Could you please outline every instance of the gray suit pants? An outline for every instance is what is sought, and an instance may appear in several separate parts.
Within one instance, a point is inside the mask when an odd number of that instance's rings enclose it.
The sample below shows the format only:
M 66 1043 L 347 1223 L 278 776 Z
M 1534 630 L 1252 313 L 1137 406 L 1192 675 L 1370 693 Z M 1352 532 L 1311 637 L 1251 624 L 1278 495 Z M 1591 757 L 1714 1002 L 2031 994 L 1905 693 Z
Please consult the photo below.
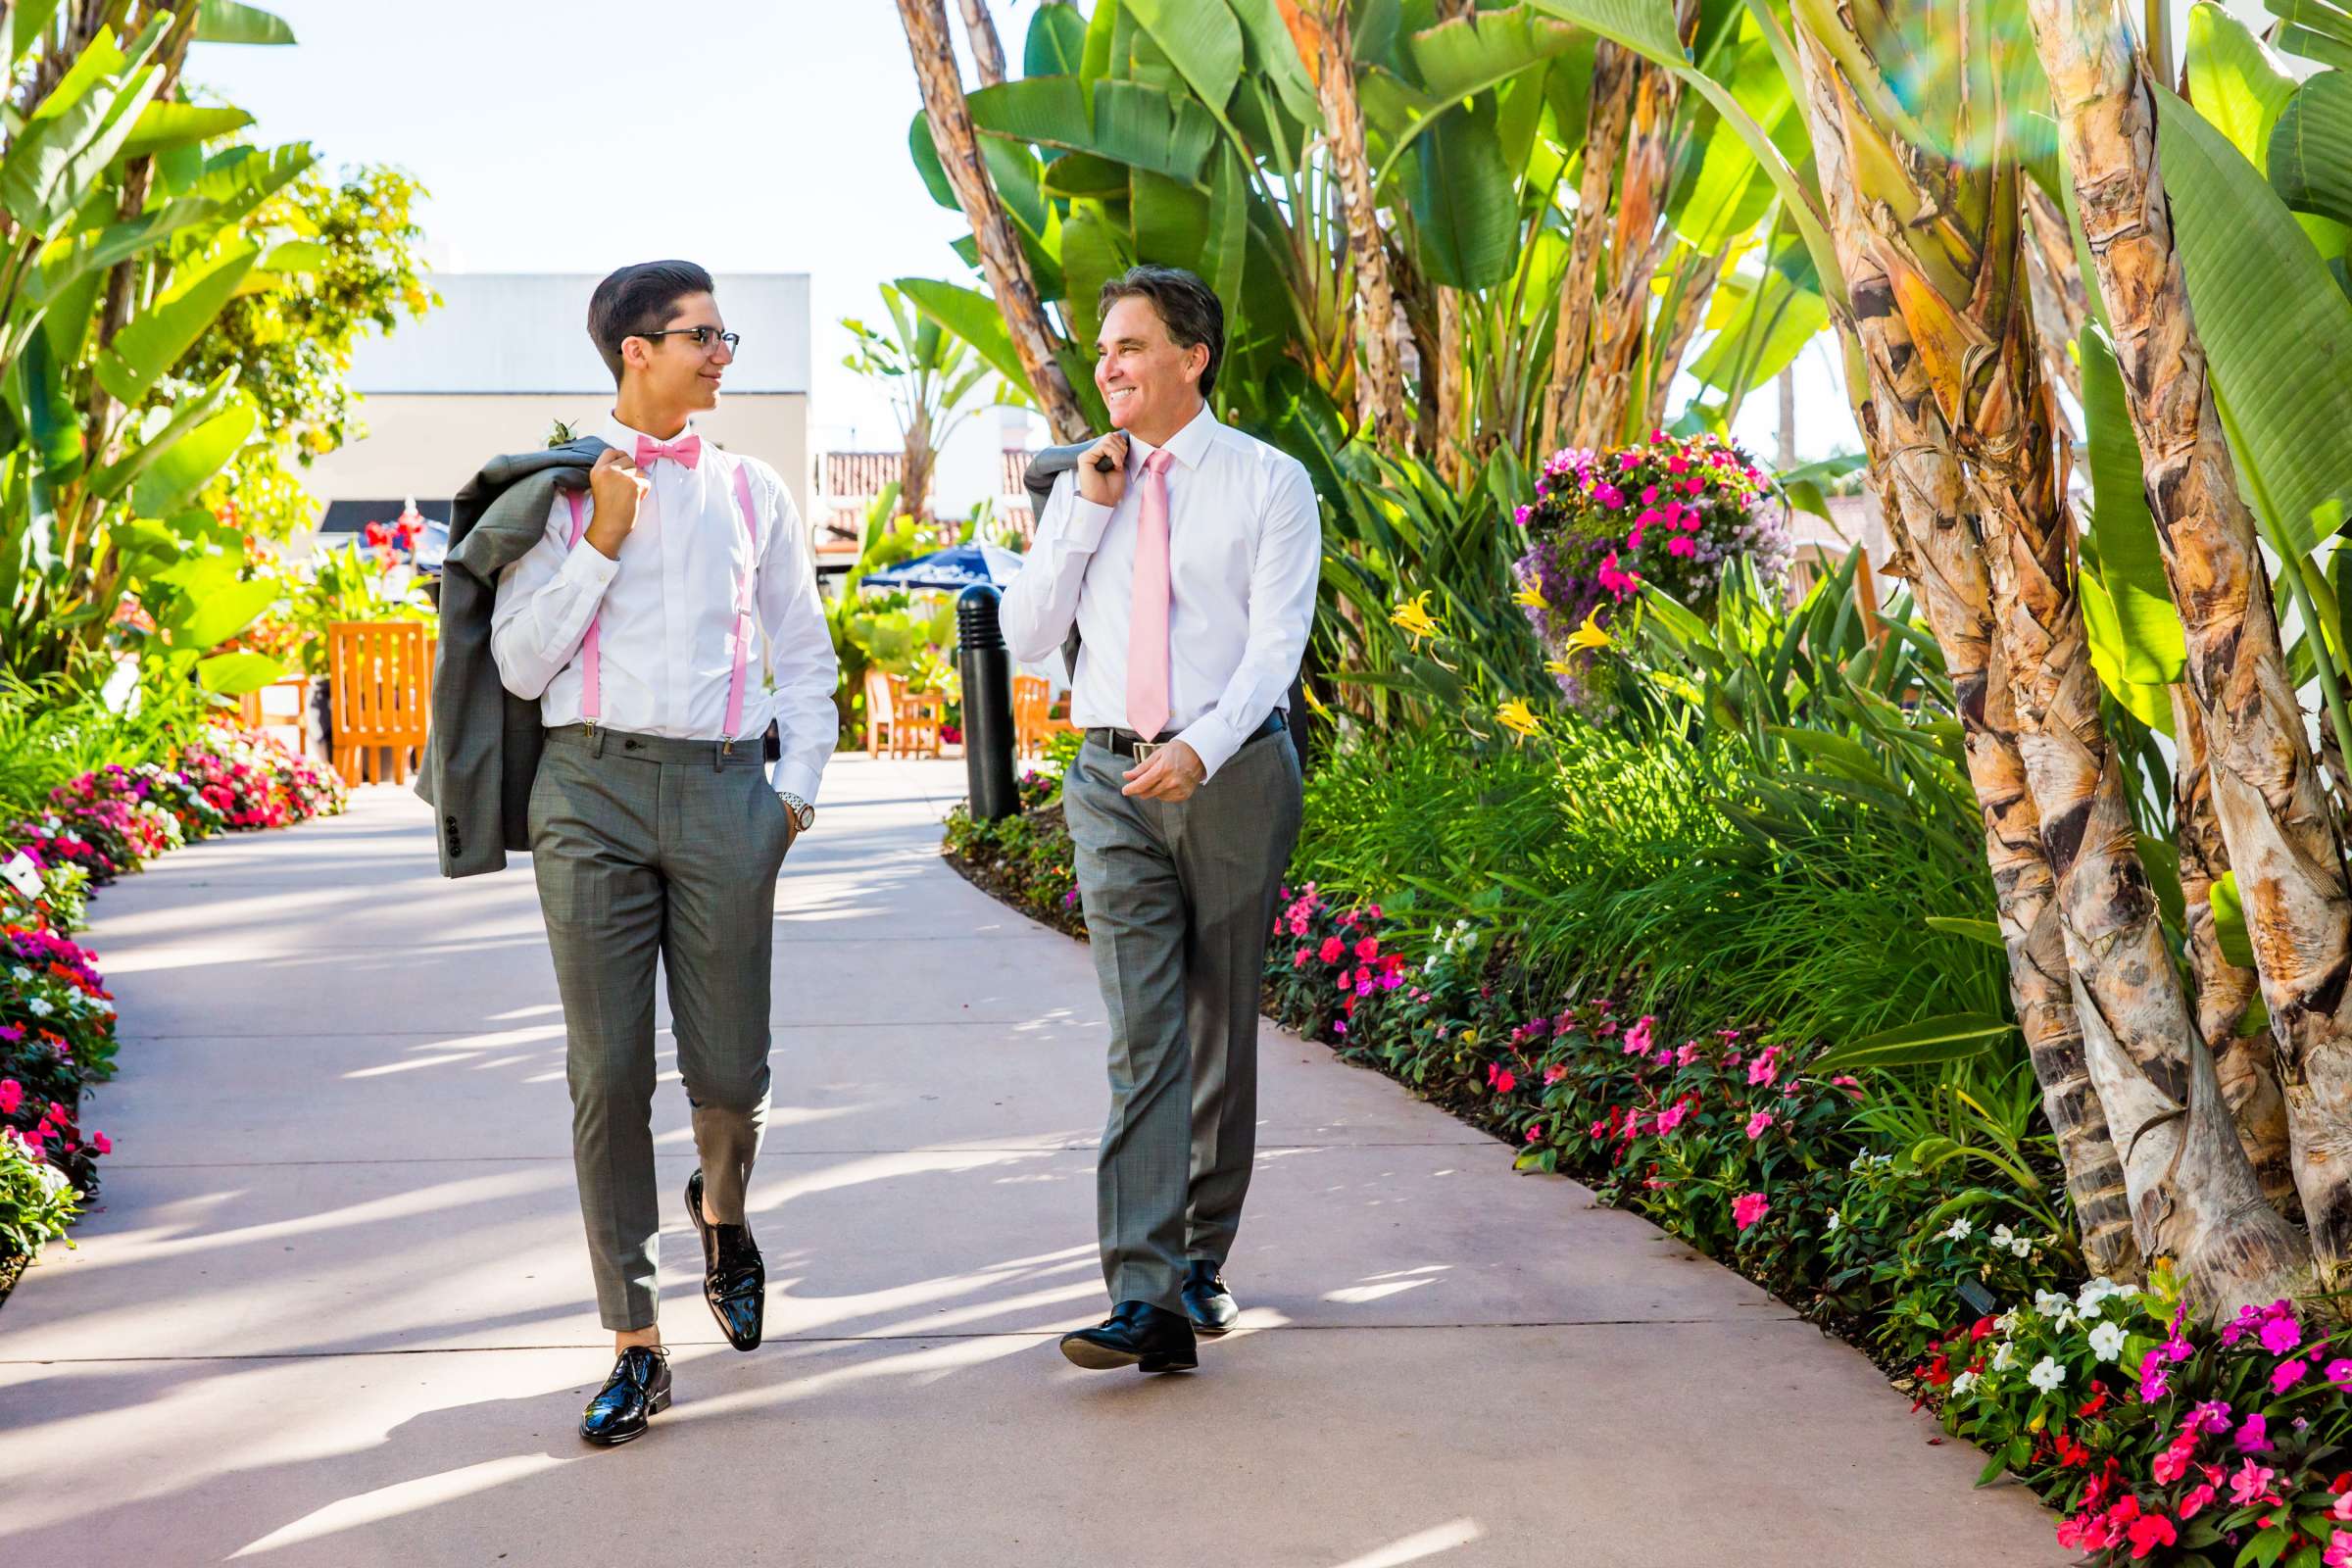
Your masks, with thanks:
M 1268 935 L 1281 879 L 1299 830 L 1302 786 L 1292 738 L 1281 732 L 1248 744 L 1186 803 L 1138 800 L 1120 793 L 1128 761 L 1090 742 L 1069 768 L 1063 802 L 1099 983 L 1109 1015 L 1111 1106 L 1098 1164 L 1098 1221 L 1105 1279 L 1112 1301 L 1143 1300 L 1181 1312 L 1180 1285 L 1188 1260 L 1224 1261 L 1231 1251 L 1253 1163 L 1256 1111 L 1256 1036 Z
M 768 1102 L 770 971 L 775 882 L 790 837 L 789 813 L 769 785 L 758 743 L 673 740 L 573 725 L 550 731 L 528 803 L 533 864 L 564 1013 L 576 1175 L 602 1322 L 613 1331 L 647 1328 L 657 1322 L 660 1216 L 650 1115 L 656 1078 L 654 986 L 658 961 L 666 978 L 680 1073 L 689 1098 L 710 1210 L 721 1222 L 742 1223 L 745 1184 L 760 1145 Z

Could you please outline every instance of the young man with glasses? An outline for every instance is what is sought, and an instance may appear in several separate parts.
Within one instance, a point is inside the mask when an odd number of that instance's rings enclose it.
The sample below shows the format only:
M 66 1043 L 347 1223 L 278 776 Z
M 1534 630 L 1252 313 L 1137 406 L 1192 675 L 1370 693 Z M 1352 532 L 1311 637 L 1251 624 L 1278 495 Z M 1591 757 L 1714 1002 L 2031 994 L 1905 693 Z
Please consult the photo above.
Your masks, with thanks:
M 783 482 L 766 463 L 717 450 L 692 428 L 692 415 L 714 408 L 740 337 L 725 329 L 707 271 L 674 260 L 620 269 L 594 290 L 587 326 L 617 386 L 586 496 L 558 494 L 537 542 L 499 576 L 489 640 L 503 686 L 539 706 L 546 740 L 530 794 L 527 831 L 564 1013 L 576 1173 L 602 1322 L 615 1333 L 616 1365 L 583 1415 L 582 1438 L 607 1446 L 634 1439 L 670 1400 L 671 1379 L 658 1325 L 659 1207 L 650 1106 L 656 1078 L 654 975 L 664 971 L 699 1161 L 683 1196 L 703 1247 L 705 1298 L 731 1346 L 747 1351 L 760 1343 L 764 1271 L 745 1216 L 745 1187 L 761 1140 L 767 1106 L 772 919 L 777 872 L 792 842 L 811 824 L 820 773 L 835 745 L 837 664 L 819 603 L 810 543 Z M 771 773 L 761 739 L 773 723 L 781 745 Z

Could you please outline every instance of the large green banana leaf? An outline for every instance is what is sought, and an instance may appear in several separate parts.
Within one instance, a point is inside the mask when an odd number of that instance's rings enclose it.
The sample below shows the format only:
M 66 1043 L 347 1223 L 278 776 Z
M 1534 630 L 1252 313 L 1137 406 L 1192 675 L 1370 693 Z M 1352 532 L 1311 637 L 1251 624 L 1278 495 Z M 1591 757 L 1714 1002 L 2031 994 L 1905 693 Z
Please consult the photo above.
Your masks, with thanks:
M 219 316 L 259 258 L 259 248 L 249 242 L 229 246 L 208 264 L 176 279 L 162 297 L 131 320 L 100 351 L 94 372 L 101 386 L 125 405 L 134 406 L 175 366 Z
M 1221 115 L 1241 76 L 1245 52 L 1242 24 L 1224 0 L 1123 0 L 1124 9 L 1172 64 L 1192 92 L 1212 114 Z
M 1418 138 L 1409 195 L 1424 268 L 1435 282 L 1466 290 L 1489 288 L 1510 276 L 1517 261 L 1521 229 L 1514 170 L 1506 161 L 1496 127 L 1494 101 L 1490 94 L 1469 107 L 1451 108 Z
M 133 510 L 142 516 L 166 516 L 186 505 L 231 460 L 253 434 L 259 422 L 259 413 L 250 401 L 238 396 L 220 413 L 189 429 L 166 445 L 131 489 Z
M 1025 35 L 1021 72 L 1023 78 L 1055 75 L 1077 75 L 1081 73 L 1087 32 L 1087 21 L 1073 5 L 1042 4 L 1032 17 Z
M 2231 142 L 2188 105 L 2157 84 L 2160 154 L 2188 292 L 2240 468 L 2276 548 L 2298 558 L 2311 556 L 2318 542 L 2312 516 L 2321 506 L 2352 495 L 2352 306 L 2290 211 Z
M 2290 207 L 2352 224 L 2352 72 L 2328 71 L 2312 77 L 2295 92 L 2278 117 L 2269 144 L 2269 175 Z
M 2171 594 L 2144 487 L 2142 458 L 2132 423 L 2121 373 L 2105 333 L 2093 322 L 2085 325 L 2078 344 L 2093 502 L 2091 531 L 2097 563 L 2096 573 L 2108 607 L 2106 628 L 2117 635 L 2109 656 L 2126 682 L 2161 685 L 2181 679 L 2185 663 L 2184 632 Z
M 994 300 L 974 289 L 935 279 L 907 277 L 895 280 L 895 286 L 924 314 L 948 331 L 971 345 L 1010 385 L 1026 388 L 1028 380 L 1004 320 Z
M 201 0 L 196 40 L 201 42 L 254 45 L 293 45 L 297 40 L 290 25 L 275 14 L 233 0 Z

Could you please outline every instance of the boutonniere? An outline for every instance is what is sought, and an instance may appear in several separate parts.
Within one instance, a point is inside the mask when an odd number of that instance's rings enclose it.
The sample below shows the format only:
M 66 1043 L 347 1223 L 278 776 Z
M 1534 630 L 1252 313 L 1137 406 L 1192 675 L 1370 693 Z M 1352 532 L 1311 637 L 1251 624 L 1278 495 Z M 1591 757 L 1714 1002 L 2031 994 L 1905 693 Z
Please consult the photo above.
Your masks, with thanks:
M 546 442 L 547 448 L 553 449 L 568 445 L 579 439 L 578 433 L 573 426 L 559 418 L 552 421 L 549 435 Z

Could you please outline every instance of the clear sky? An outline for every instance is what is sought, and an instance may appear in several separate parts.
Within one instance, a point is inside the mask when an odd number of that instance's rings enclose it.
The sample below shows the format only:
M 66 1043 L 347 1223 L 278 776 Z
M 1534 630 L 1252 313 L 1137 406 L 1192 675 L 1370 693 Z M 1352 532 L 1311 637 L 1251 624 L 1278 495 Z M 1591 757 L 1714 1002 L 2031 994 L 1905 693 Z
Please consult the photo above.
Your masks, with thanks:
M 683 255 L 717 270 L 808 271 L 812 279 L 813 444 L 896 446 L 887 401 L 839 365 L 848 345 L 839 318 L 878 313 L 877 283 L 899 275 L 964 276 L 949 242 L 963 229 L 958 216 L 932 203 L 906 154 L 906 129 L 921 99 L 891 0 L 571 0 L 560 7 L 514 0 L 408 0 L 397 8 L 333 0 L 260 0 L 292 24 L 301 42 L 292 49 L 199 47 L 187 74 L 258 117 L 260 137 L 313 142 L 328 167 L 384 162 L 406 169 L 432 192 L 422 215 L 434 265 L 449 270 L 592 271 L 657 256 Z M 1031 7 L 992 0 L 1014 59 Z

